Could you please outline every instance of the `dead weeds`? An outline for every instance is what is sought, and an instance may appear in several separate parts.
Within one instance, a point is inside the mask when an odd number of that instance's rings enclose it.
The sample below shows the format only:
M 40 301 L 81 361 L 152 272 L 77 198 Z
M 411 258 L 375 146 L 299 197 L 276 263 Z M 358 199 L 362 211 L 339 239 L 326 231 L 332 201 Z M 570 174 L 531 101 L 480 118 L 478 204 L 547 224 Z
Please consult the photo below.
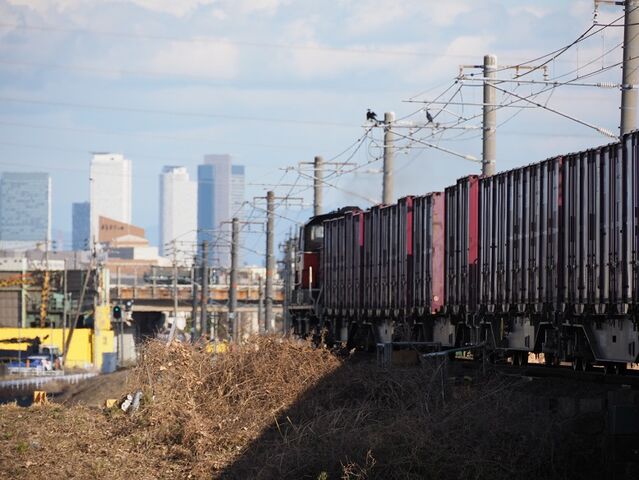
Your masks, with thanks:
M 189 345 L 149 342 L 142 353 L 140 363 L 128 376 L 128 391 L 143 389 L 142 407 L 132 415 L 83 407 L 44 406 L 25 409 L 9 406 L 0 407 L 0 478 L 252 478 L 362 479 L 367 478 L 572 478 L 584 471 L 592 473 L 594 443 L 571 436 L 569 425 L 531 404 L 529 398 L 517 393 L 510 380 L 489 379 L 478 384 L 449 387 L 437 367 L 380 369 L 366 362 L 349 362 L 309 343 L 271 336 L 256 338 L 214 359 L 204 351 Z

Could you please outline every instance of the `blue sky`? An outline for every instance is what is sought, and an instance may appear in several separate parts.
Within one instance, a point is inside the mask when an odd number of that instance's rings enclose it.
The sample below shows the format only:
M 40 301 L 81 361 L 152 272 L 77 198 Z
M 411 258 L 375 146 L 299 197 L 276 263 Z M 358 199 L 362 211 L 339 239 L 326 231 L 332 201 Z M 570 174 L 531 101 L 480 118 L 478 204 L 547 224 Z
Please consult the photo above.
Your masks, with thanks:
M 328 209 L 343 204 L 369 205 L 362 198 L 380 199 L 379 131 L 374 129 L 356 151 L 367 107 L 377 112 L 392 111 L 407 121 L 423 123 L 423 104 L 404 102 L 408 99 L 431 100 L 452 84 L 461 64 L 480 64 L 485 53 L 497 54 L 500 66 L 524 63 L 569 44 L 593 25 L 593 0 L 477 0 L 434 1 L 335 0 L 331 2 L 275 0 L 0 0 L 0 171 L 49 171 L 53 178 L 53 228 L 70 233 L 72 202 L 88 200 L 88 169 L 91 151 L 118 151 L 134 161 L 133 223 L 147 228 L 150 239 L 157 239 L 158 175 L 165 164 L 187 165 L 193 177 L 204 153 L 230 153 L 247 166 L 247 183 L 285 184 L 275 190 L 280 195 L 301 195 L 311 202 L 308 180 L 293 171 L 281 170 L 322 154 L 327 160 L 345 151 L 337 160 L 363 165 L 356 174 L 336 175 L 330 180 L 340 189 L 330 188 L 324 193 Z M 498 128 L 497 166 L 501 170 L 611 141 L 593 129 L 541 109 L 509 108 L 498 111 Z M 396 159 L 395 196 L 439 190 L 466 174 L 479 172 L 479 165 L 403 139 Z M 538 101 L 586 122 L 618 132 L 619 91 L 592 87 L 563 86 L 535 97 Z M 604 28 L 548 63 L 548 76 L 567 80 L 617 63 L 621 58 L 622 28 Z M 448 130 L 427 141 L 467 155 L 481 156 L 481 139 L 476 131 Z M 478 107 L 449 105 L 439 118 L 444 123 L 479 113 Z M 452 101 L 480 102 L 481 90 L 468 81 Z M 620 81 L 621 72 L 617 66 L 582 82 Z M 543 88 L 538 85 L 508 83 L 500 86 L 526 96 Z M 606 24 L 623 14 L 620 7 L 602 7 L 597 20 Z M 263 235 L 246 236 L 246 248 L 263 251 Z M 283 216 L 299 222 L 308 216 L 309 210 L 280 210 Z M 248 185 L 247 200 L 264 194 L 265 186 Z M 295 225 L 280 217 L 279 231 L 286 232 Z M 503 70 L 499 78 L 513 78 L 514 70 Z M 407 132 L 409 137 L 424 138 L 424 131 Z M 500 91 L 500 103 L 513 100 Z M 525 78 L 541 80 L 540 71 Z M 478 119 L 463 124 L 478 126 Z M 443 98 L 457 90 L 457 84 Z

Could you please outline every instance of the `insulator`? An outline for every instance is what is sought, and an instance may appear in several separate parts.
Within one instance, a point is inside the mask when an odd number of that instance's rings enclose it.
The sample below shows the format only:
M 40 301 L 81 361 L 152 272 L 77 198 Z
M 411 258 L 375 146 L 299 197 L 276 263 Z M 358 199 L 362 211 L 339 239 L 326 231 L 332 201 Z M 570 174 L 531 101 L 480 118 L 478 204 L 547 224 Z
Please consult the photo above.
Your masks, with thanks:
M 599 82 L 595 85 L 598 87 L 605 88 L 618 88 L 619 86 L 620 85 L 612 82 Z
M 617 138 L 617 135 L 616 135 L 609 130 L 604 128 L 597 128 L 597 129 L 599 132 L 612 138 Z

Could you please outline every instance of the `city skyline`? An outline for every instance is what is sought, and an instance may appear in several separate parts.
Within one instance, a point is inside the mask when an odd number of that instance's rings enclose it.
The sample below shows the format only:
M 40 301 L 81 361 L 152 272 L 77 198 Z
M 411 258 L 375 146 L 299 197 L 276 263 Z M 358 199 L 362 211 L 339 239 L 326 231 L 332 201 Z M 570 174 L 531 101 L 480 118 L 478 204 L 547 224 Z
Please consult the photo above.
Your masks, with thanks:
M 215 180 L 209 181 L 203 178 L 192 180 L 188 168 L 182 165 L 165 165 L 159 175 L 158 209 L 160 213 L 158 220 L 158 246 L 162 255 L 167 253 L 167 243 L 179 237 L 178 255 L 180 263 L 191 263 L 198 237 L 197 230 L 217 229 L 221 222 L 229 221 L 234 216 L 243 217 L 246 167 L 233 163 L 233 157 L 228 154 L 208 154 L 198 167 L 211 168 L 215 171 Z M 97 229 L 91 227 L 92 216 L 109 218 L 126 223 L 135 223 L 132 219 L 128 222 L 114 218 L 119 212 L 124 219 L 135 203 L 126 190 L 126 179 L 133 168 L 133 162 L 121 154 L 101 153 L 92 155 L 90 162 L 92 175 L 88 182 L 90 193 L 100 204 L 96 207 L 89 201 L 80 201 L 71 203 L 71 231 L 65 234 L 64 242 L 58 241 L 54 248 L 61 250 L 86 250 L 90 248 L 92 234 L 97 239 Z M 208 198 L 210 224 L 198 228 L 198 186 L 212 191 L 202 193 Z M 47 173 L 19 173 L 18 176 L 27 178 L 40 175 L 48 175 L 49 197 L 51 197 L 51 176 Z M 219 258 L 220 252 L 228 251 L 228 245 L 220 248 L 215 254 Z M 47 235 L 51 242 L 51 231 L 54 226 L 49 219 L 49 231 Z M 125 178 L 124 187 L 112 178 Z M 12 172 L 0 172 L 2 176 Z

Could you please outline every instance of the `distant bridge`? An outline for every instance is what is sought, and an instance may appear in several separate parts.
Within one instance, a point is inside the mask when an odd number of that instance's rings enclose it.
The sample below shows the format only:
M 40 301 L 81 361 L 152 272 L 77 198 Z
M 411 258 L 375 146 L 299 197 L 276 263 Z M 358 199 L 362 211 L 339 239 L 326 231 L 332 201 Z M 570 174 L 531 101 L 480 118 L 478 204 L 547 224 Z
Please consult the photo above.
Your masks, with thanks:
M 110 291 L 111 303 L 123 304 L 129 300 L 133 300 L 132 311 L 139 312 L 171 311 L 174 307 L 174 287 L 169 285 L 145 285 L 139 286 L 121 285 L 119 286 L 111 286 Z M 228 285 L 209 285 L 209 311 L 226 311 L 228 300 Z M 239 305 L 238 310 L 243 309 L 242 303 L 250 305 L 253 310 L 260 299 L 260 288 L 256 285 L 238 285 L 237 294 Z M 191 311 L 193 304 L 193 291 L 191 285 L 177 285 L 178 311 Z M 281 286 L 274 286 L 274 304 L 282 303 L 284 299 L 284 294 Z M 198 288 L 196 302 L 199 307 L 201 292 Z

